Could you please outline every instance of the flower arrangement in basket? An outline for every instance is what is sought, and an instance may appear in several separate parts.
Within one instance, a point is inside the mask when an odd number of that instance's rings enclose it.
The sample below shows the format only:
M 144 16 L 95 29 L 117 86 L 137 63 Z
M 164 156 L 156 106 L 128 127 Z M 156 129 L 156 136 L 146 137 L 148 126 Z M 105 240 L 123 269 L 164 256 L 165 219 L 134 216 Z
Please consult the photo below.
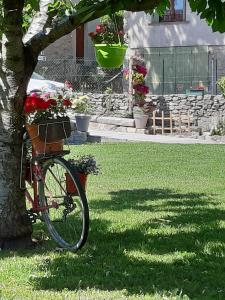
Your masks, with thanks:
M 90 32 L 89 35 L 94 45 L 95 49 L 96 60 L 101 67 L 108 68 L 119 68 L 123 63 L 124 58 L 127 48 L 127 44 L 126 46 L 124 42 L 123 21 L 123 13 L 118 13 L 111 16 L 106 16 L 101 19 L 101 23 L 96 26 L 95 32 Z
M 44 94 L 33 93 L 27 96 L 25 100 L 24 109 L 26 120 L 26 128 L 32 143 L 33 148 L 36 154 L 46 153 L 50 152 L 61 151 L 63 148 L 63 139 L 69 137 L 71 132 L 70 121 L 66 113 L 67 109 L 71 107 L 72 104 L 68 98 L 65 98 L 63 90 L 60 90 L 55 93 L 42 93 Z
M 76 171 L 78 175 L 78 178 L 84 190 L 85 190 L 86 187 L 87 177 L 89 174 L 97 175 L 100 173 L 100 169 L 95 160 L 94 156 L 90 155 L 84 155 L 73 159 L 69 159 L 69 161 Z M 73 195 L 77 195 L 77 190 L 73 181 L 68 173 L 66 173 L 66 186 L 67 192 Z

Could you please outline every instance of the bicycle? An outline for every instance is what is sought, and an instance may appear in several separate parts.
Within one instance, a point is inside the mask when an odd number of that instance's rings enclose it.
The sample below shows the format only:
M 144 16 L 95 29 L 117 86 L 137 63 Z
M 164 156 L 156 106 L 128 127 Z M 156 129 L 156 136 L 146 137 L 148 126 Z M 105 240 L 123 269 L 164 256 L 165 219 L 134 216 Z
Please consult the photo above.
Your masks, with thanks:
M 27 133 L 26 134 L 22 148 L 21 161 L 21 173 L 20 182 L 21 188 L 25 189 L 25 197 L 31 208 L 27 209 L 27 213 L 32 223 L 39 221 L 45 222 L 48 231 L 51 236 L 60 247 L 74 252 L 83 247 L 87 239 L 89 227 L 89 210 L 85 192 L 79 180 L 77 170 L 63 157 L 71 152 L 68 150 L 64 150 L 36 155 L 33 148 L 29 157 L 26 154 L 26 164 L 24 177 L 23 175 L 23 164 L 25 157 L 25 149 L 30 140 Z M 71 192 L 67 187 L 67 180 L 68 174 L 73 183 L 76 192 Z M 29 187 L 33 190 L 33 198 L 28 189 Z M 25 186 L 23 186 L 23 179 L 25 176 Z

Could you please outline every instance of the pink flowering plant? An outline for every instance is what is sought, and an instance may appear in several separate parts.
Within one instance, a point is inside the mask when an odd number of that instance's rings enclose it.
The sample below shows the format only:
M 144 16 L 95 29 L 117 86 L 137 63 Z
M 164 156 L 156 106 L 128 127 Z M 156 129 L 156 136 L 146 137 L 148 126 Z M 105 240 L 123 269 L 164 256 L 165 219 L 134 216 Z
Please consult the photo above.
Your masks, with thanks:
M 123 20 L 123 19 L 121 15 L 115 15 L 113 20 L 111 17 L 107 16 L 106 17 L 101 19 L 101 23 L 97 25 L 94 32 L 90 32 L 89 35 L 92 40 L 93 44 L 124 44 Z M 116 19 L 116 25 L 115 22 L 115 17 Z
M 148 86 L 145 85 L 145 77 L 147 74 L 147 70 L 144 64 L 144 61 L 140 59 L 139 58 L 139 62 L 137 59 L 138 58 L 134 59 L 134 63 L 132 69 L 132 80 L 134 92 L 135 102 L 135 104 L 139 106 L 143 106 L 145 103 L 146 94 L 150 93 L 149 92 L 149 90 Z
M 139 57 L 132 57 L 133 64 L 132 65 L 132 83 L 133 87 L 134 105 L 133 111 L 140 113 L 147 113 L 152 112 L 155 108 L 155 107 L 152 102 L 146 102 L 146 96 L 149 92 L 149 88 L 145 83 L 145 78 L 147 74 L 147 69 L 145 65 L 144 60 Z M 129 71 L 126 67 L 124 70 L 124 75 L 126 79 L 129 79 Z

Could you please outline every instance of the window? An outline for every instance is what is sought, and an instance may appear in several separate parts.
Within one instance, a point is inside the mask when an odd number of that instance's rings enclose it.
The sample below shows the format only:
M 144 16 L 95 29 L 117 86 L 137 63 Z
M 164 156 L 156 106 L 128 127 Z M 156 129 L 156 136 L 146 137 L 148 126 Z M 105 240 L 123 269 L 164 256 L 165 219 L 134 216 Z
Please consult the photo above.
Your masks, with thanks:
M 185 0 L 172 0 L 170 9 L 167 10 L 163 16 L 159 17 L 159 22 L 170 22 L 185 21 Z

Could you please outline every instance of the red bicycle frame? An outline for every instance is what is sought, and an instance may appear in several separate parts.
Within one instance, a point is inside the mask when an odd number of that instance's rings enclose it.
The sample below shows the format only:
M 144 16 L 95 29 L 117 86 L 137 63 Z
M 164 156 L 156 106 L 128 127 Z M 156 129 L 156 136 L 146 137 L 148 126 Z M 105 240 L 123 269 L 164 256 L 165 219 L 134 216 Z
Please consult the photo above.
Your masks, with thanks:
M 42 181 L 45 185 L 45 181 L 43 175 L 42 177 L 42 172 L 40 164 L 36 161 L 35 162 L 31 169 L 32 169 L 31 176 L 29 184 L 32 186 L 34 192 L 34 196 L 32 199 L 32 197 L 27 189 L 25 191 L 25 196 L 28 201 L 31 205 L 34 212 L 41 212 L 49 209 L 50 208 L 58 208 L 58 204 L 52 199 L 51 200 L 51 204 L 49 205 L 41 205 L 39 204 L 38 185 L 38 181 Z M 30 172 L 30 167 L 26 166 L 26 173 Z

